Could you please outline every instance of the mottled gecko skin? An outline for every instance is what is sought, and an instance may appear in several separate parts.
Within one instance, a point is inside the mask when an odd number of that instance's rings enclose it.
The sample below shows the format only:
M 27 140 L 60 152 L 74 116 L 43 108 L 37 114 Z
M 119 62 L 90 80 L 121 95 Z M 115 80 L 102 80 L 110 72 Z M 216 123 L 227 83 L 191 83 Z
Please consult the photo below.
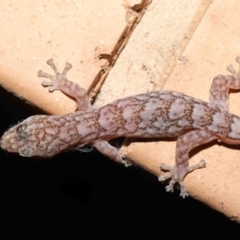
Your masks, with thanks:
M 181 196 L 186 198 L 187 194 L 184 185 L 183 180 L 186 174 L 194 170 L 205 166 L 205 161 L 203 160 L 193 166 L 189 166 L 189 157 L 188 153 L 191 149 L 216 139 L 231 144 L 240 144 L 240 117 L 230 113 L 228 110 L 228 92 L 230 88 L 240 90 L 240 71 L 236 72 L 232 66 L 228 66 L 228 70 L 232 73 L 232 76 L 226 76 L 220 75 L 214 78 L 210 92 L 210 102 L 205 102 L 178 92 L 168 91 L 155 91 L 120 99 L 99 108 L 95 108 L 90 104 L 86 91 L 78 85 L 66 79 L 66 72 L 71 68 L 71 64 L 67 63 L 62 73 L 59 73 L 52 59 L 46 62 L 53 68 L 55 76 L 48 75 L 40 70 L 37 76 L 48 78 L 52 81 L 48 82 L 43 81 L 43 86 L 48 86 L 50 92 L 58 89 L 76 99 L 78 108 L 77 112 L 64 115 L 49 116 L 45 115 L 39 115 L 30 117 L 5 132 L 1 139 L 0 144 L 2 148 L 9 152 L 19 153 L 22 156 L 30 157 L 35 156 L 47 158 L 55 155 L 63 151 L 81 147 L 87 145 L 93 146 L 103 154 L 115 161 L 126 164 L 122 159 L 117 149 L 110 145 L 107 141 L 122 136 L 127 137 L 150 138 L 173 137 L 178 137 L 176 147 L 176 157 L 174 166 L 168 166 L 161 164 L 161 169 L 170 172 L 158 177 L 159 181 L 163 181 L 170 178 L 170 184 L 166 187 L 167 191 L 173 191 L 173 187 L 175 183 L 179 183 L 181 188 Z M 237 57 L 237 61 L 240 65 L 240 57 Z

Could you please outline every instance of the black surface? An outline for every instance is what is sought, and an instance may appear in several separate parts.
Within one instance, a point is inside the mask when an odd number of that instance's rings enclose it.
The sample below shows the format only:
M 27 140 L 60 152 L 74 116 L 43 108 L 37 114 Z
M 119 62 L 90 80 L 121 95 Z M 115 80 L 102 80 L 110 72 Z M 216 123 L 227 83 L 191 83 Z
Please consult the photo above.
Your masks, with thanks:
M 0 152 L 1 174 L 1 215 L 2 229 L 10 225 L 12 230 L 18 226 L 23 226 L 22 231 L 28 232 L 32 227 L 37 228 L 35 235 L 47 228 L 53 230 L 53 226 L 57 226 L 56 231 L 60 232 L 70 227 L 72 232 L 77 231 L 79 237 L 87 233 L 88 238 L 94 234 L 99 237 L 106 236 L 113 238 L 123 236 L 124 238 L 132 236 L 136 238 L 145 236 L 149 239 L 156 238 L 160 239 L 173 236 L 186 239 L 198 237 L 207 238 L 212 235 L 216 238 L 221 236 L 226 239 L 240 239 L 240 226 L 219 213 L 209 208 L 203 204 L 189 197 L 185 199 L 180 198 L 177 190 L 173 193 L 166 193 L 164 185 L 158 182 L 156 177 L 137 167 L 126 168 L 114 163 L 96 151 L 85 153 L 76 151 L 60 154 L 51 159 L 37 160 L 25 158 L 7 153 L 2 150 Z M 8 127 L 29 116 L 41 112 L 33 108 L 0 89 L 0 97 L 1 135 Z

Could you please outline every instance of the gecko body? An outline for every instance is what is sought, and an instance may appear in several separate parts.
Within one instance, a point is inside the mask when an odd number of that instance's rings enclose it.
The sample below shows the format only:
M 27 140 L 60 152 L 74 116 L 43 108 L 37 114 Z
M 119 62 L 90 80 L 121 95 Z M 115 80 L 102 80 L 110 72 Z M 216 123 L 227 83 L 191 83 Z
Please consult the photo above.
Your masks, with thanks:
M 173 186 L 177 181 L 180 185 L 182 198 L 187 196 L 183 181 L 186 174 L 194 170 L 205 166 L 204 159 L 195 165 L 189 166 L 189 159 L 188 152 L 199 145 L 207 143 L 216 139 L 231 144 L 240 144 L 240 117 L 230 113 L 228 110 L 228 92 L 230 88 L 240 90 L 240 71 L 236 72 L 232 66 L 227 67 L 233 75 L 226 76 L 220 75 L 214 78 L 210 92 L 210 101 L 207 102 L 191 97 L 179 92 L 169 91 L 155 91 L 128 97 L 114 101 L 102 107 L 98 108 L 92 106 L 89 101 L 86 91 L 78 85 L 66 79 L 66 73 L 72 67 L 68 62 L 62 73 L 59 73 L 53 61 L 49 60 L 47 63 L 53 68 L 55 76 L 48 75 L 40 70 L 38 74 L 41 77 L 49 78 L 51 82 L 44 81 L 42 84 L 49 87 L 49 91 L 60 90 L 76 99 L 77 107 L 77 112 L 64 115 L 38 115 L 30 117 L 13 127 L 4 133 L 0 141 L 1 148 L 9 152 L 19 153 L 21 156 L 30 157 L 34 156 L 43 157 L 51 157 L 63 151 L 88 145 L 92 146 L 111 159 L 120 163 L 125 163 L 116 149 L 107 142 L 110 140 L 119 137 L 156 138 L 167 137 L 178 137 L 176 148 L 176 159 L 174 167 L 161 164 L 161 169 L 170 172 L 158 177 L 159 181 L 164 181 L 169 178 L 171 179 L 170 184 L 166 187 L 167 191 L 173 191 Z M 240 56 L 236 59 L 240 64 Z

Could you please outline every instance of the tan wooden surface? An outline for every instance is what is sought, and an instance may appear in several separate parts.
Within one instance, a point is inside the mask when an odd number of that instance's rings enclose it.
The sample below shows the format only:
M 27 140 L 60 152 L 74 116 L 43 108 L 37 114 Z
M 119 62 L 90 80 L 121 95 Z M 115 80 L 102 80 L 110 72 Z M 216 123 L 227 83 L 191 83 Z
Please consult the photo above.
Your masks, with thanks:
M 52 73 L 51 68 L 45 63 L 49 58 L 53 58 L 61 71 L 67 61 L 73 65 L 67 76 L 88 90 L 94 82 L 95 78 L 107 60 L 99 60 L 96 58 L 99 53 L 105 52 L 110 53 L 117 43 L 118 39 L 126 25 L 125 17 L 126 11 L 121 0 L 110 1 L 106 0 L 97 1 L 93 0 L 85 1 L 81 0 L 75 1 L 30 1 L 0 1 L 1 15 L 1 23 L 0 28 L 1 32 L 0 47 L 0 83 L 3 87 L 29 102 L 49 113 L 55 114 L 71 112 L 75 110 L 76 106 L 75 102 L 58 91 L 51 94 L 40 85 L 42 80 L 36 76 L 39 69 Z

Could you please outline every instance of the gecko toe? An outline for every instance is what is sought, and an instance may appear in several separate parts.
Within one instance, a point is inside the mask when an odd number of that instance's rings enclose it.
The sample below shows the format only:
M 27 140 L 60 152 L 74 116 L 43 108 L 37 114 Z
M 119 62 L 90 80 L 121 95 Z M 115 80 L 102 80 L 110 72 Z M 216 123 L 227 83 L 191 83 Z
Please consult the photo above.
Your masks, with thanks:
M 67 62 L 65 65 L 65 67 L 62 73 L 63 75 L 67 75 L 65 74 L 72 68 L 72 64 L 71 64 Z
M 174 166 L 170 166 L 163 163 L 160 164 L 160 169 L 164 171 L 171 171 L 173 167 Z
M 126 160 L 123 160 L 122 158 L 122 165 L 123 163 L 125 167 L 129 167 L 132 166 L 132 163 Z
M 238 55 L 236 59 L 236 60 L 240 65 L 240 56 Z
M 169 184 L 170 185 L 165 186 L 167 187 L 165 188 L 167 192 L 173 192 L 173 190 L 174 192 L 173 187 L 175 183 L 172 179 Z

